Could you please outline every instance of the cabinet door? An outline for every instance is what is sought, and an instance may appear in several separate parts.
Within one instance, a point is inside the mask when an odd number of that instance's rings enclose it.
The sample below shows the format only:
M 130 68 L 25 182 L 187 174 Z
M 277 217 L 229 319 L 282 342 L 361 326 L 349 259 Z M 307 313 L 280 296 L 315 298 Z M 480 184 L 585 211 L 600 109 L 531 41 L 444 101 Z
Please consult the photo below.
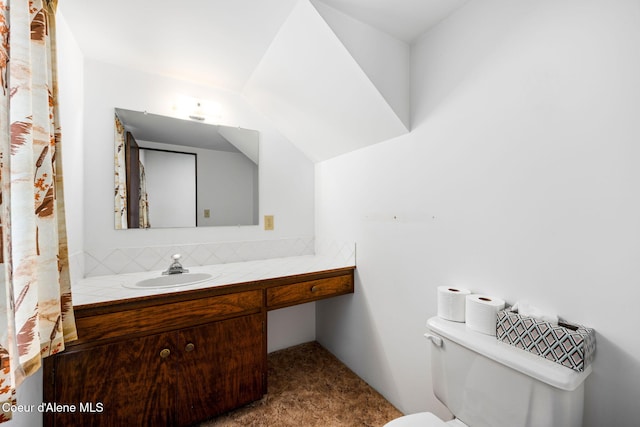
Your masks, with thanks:
M 173 394 L 172 357 L 175 353 L 170 334 L 159 334 L 95 347 L 85 350 L 60 353 L 53 357 L 54 397 L 47 400 L 60 404 L 75 405 L 76 411 L 71 413 L 45 413 L 45 424 L 59 426 L 150 426 L 173 425 Z M 170 351 L 168 356 L 166 350 L 161 357 L 160 352 L 165 349 Z
M 261 398 L 266 387 L 266 363 L 264 323 L 264 314 L 257 314 L 213 323 L 176 332 L 176 342 L 180 356 L 176 374 L 176 425 L 188 425 L 214 416 Z

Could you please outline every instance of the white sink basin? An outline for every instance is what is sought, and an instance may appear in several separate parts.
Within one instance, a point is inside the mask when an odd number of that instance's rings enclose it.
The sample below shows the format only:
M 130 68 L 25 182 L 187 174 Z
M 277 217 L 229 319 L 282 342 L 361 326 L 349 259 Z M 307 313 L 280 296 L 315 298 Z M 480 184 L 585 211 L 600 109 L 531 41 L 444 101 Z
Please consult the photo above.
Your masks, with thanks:
M 207 273 L 185 273 L 181 274 L 166 275 L 143 280 L 132 284 L 124 284 L 123 286 L 128 288 L 143 289 L 157 289 L 162 288 L 186 286 L 203 282 L 212 278 L 213 276 Z

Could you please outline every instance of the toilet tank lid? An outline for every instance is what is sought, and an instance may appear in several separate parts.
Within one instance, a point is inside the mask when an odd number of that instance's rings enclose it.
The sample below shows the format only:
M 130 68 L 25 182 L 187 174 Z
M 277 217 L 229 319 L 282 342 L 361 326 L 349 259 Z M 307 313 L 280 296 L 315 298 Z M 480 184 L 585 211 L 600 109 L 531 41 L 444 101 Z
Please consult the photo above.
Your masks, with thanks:
M 432 317 L 427 322 L 427 326 L 431 331 L 504 365 L 556 388 L 568 391 L 572 391 L 579 387 L 592 371 L 591 365 L 582 372 L 578 372 L 521 349 L 512 346 L 500 341 L 494 336 L 487 335 L 471 330 L 463 323 L 450 321 L 437 317 Z

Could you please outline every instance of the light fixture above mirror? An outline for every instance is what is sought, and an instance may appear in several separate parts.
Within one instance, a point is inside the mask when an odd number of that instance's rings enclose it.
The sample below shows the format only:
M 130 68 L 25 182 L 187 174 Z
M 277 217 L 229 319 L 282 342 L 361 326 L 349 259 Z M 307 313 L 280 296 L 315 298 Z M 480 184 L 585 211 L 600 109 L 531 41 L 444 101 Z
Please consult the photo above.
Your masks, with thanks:
M 222 110 L 221 105 L 214 101 L 186 96 L 179 96 L 173 107 L 176 117 L 214 124 L 220 122 L 222 118 Z

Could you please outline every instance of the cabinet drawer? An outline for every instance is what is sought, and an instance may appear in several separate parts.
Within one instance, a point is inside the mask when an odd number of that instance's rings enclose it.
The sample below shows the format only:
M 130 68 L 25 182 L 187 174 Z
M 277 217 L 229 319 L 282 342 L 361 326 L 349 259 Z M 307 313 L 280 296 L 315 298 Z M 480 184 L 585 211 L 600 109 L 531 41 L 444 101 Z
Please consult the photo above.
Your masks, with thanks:
M 258 312 L 262 311 L 262 291 L 258 290 L 249 291 L 185 301 L 175 302 L 94 315 L 84 316 L 76 318 L 76 322 L 79 338 L 77 343 L 89 342 L 114 338 L 128 335 L 176 329 L 192 326 L 239 315 Z
M 339 276 L 279 286 L 267 289 L 267 307 L 271 309 L 312 301 L 353 292 L 353 277 L 351 274 Z

